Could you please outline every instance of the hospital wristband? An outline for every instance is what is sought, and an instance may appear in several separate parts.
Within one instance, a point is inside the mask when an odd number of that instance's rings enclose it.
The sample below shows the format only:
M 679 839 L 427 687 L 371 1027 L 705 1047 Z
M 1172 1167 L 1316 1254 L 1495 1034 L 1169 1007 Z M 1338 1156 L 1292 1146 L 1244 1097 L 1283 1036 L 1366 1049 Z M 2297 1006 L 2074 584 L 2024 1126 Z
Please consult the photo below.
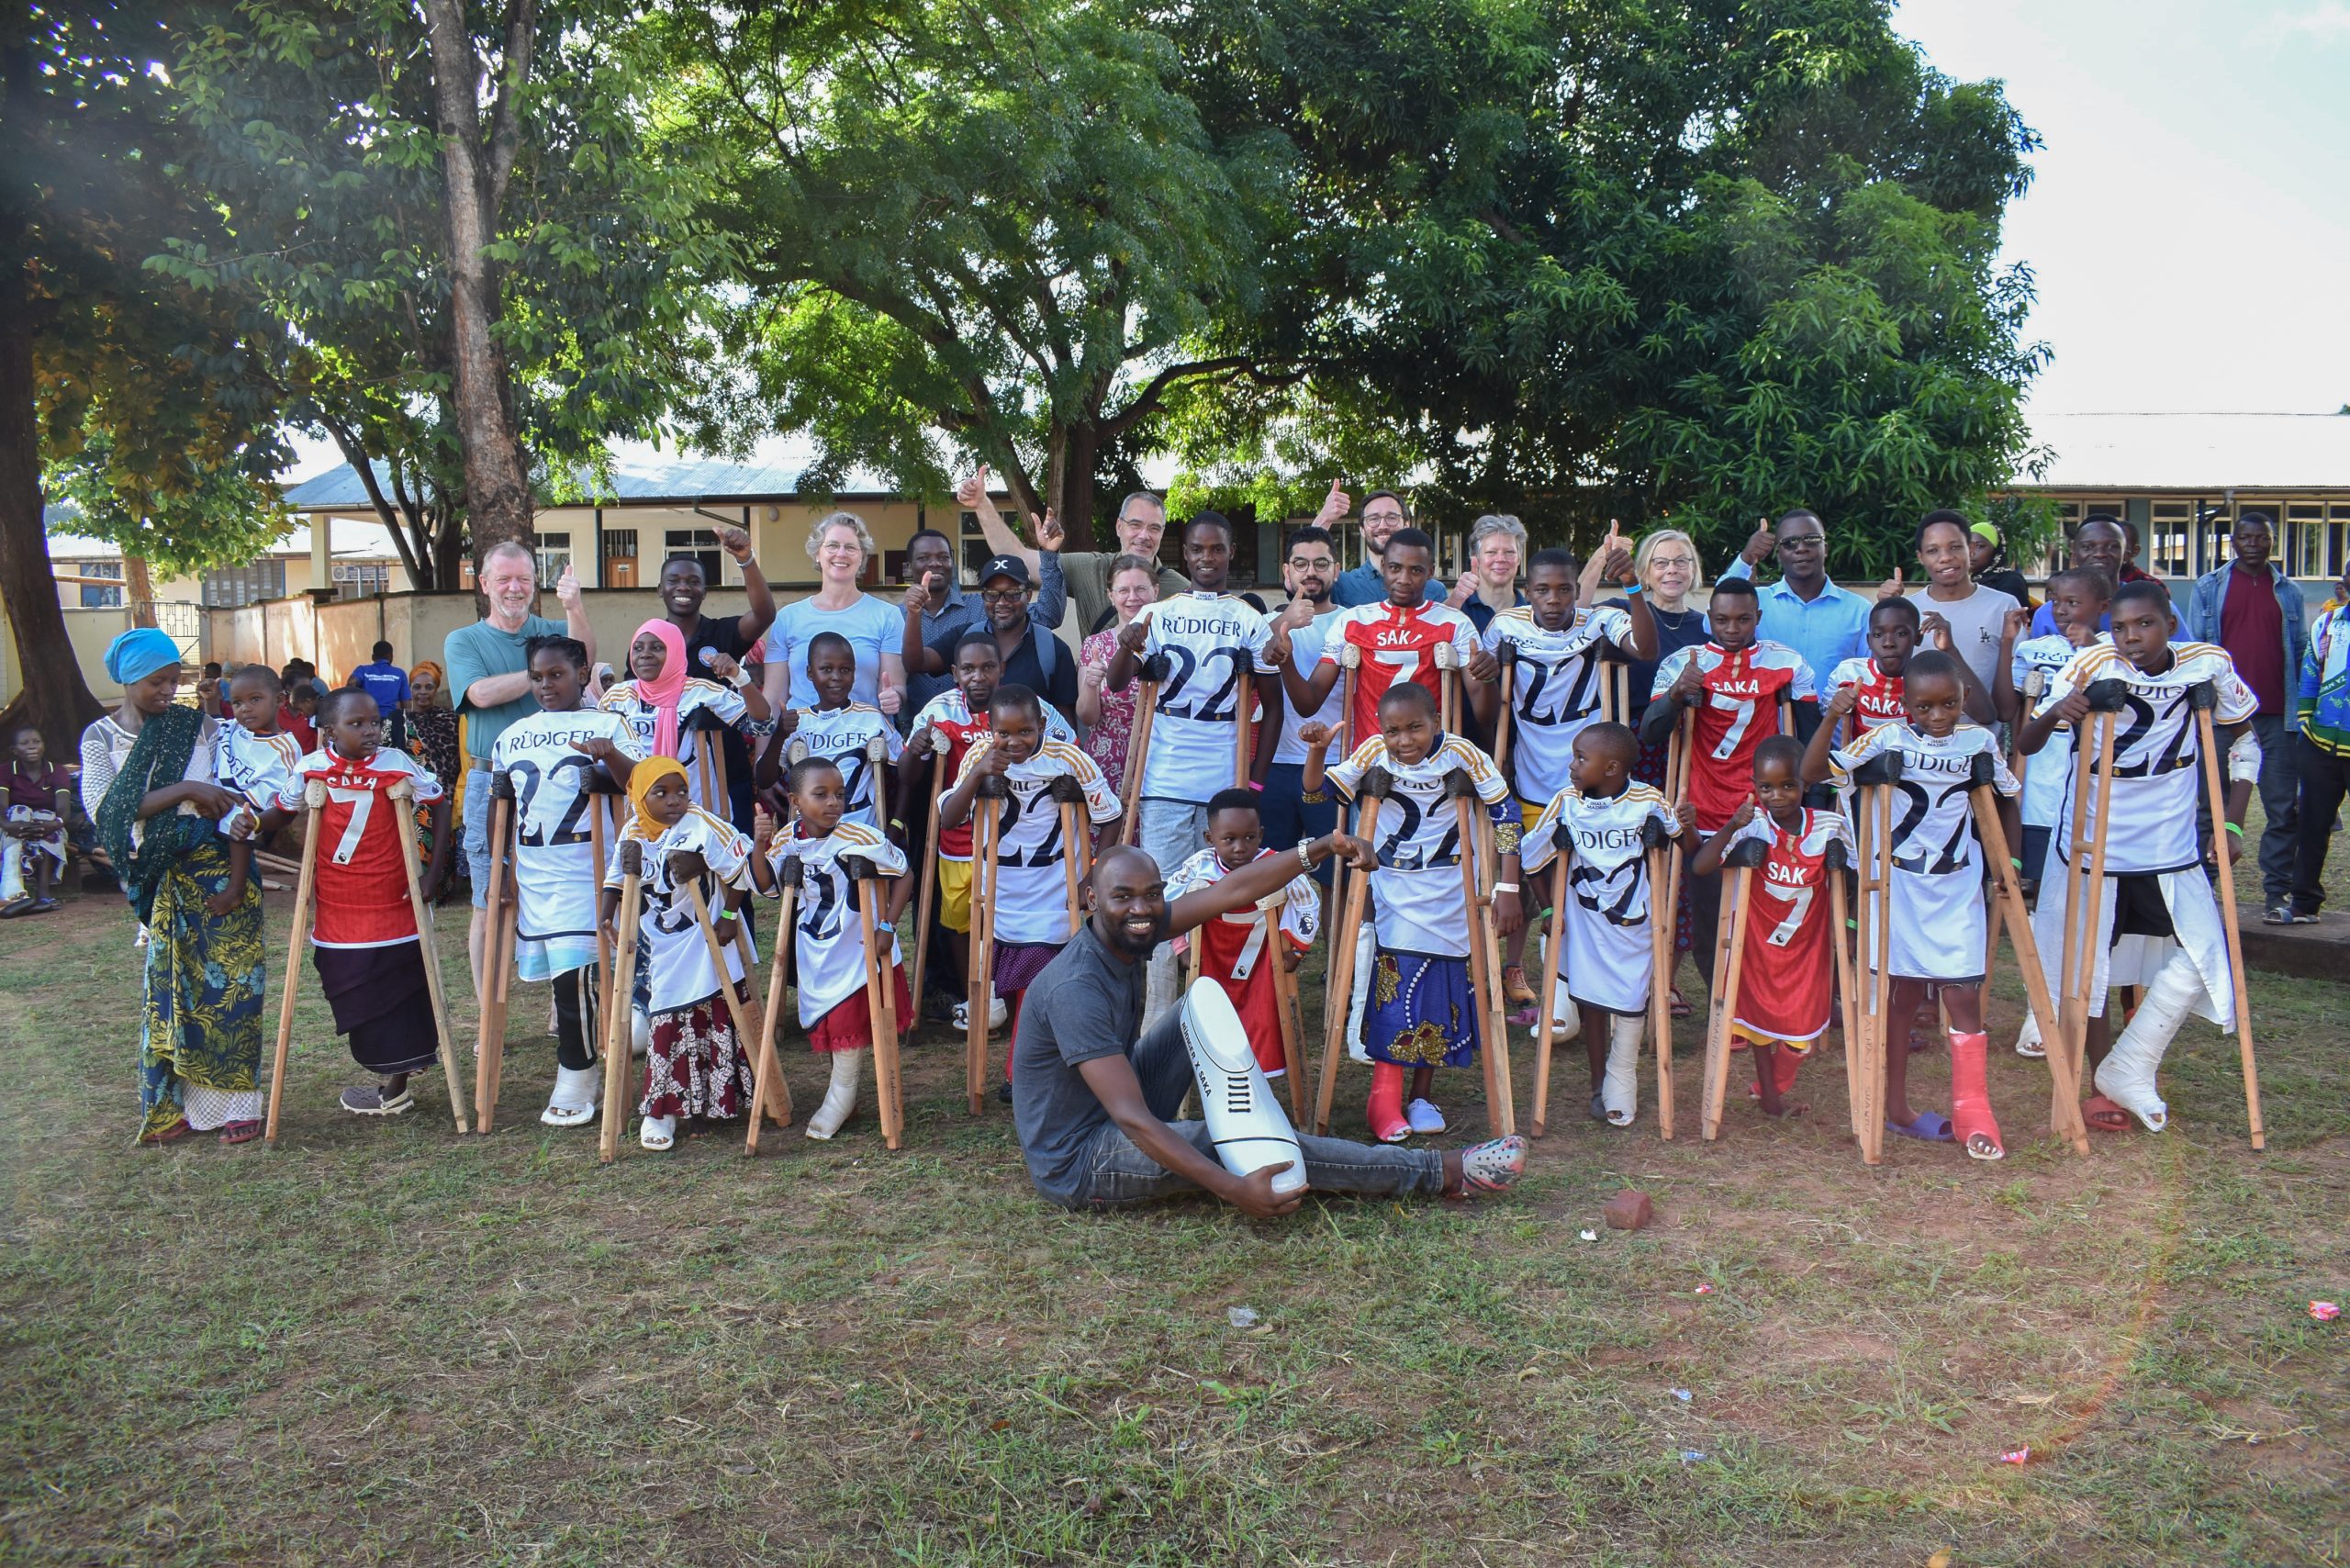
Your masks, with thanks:
M 1492 885 L 1492 890 L 1496 893 L 1506 892 L 1516 894 L 1520 890 L 1517 882 L 1497 882 Z
M 2242 838 L 2244 832 L 2243 827 L 2239 824 L 2229 821 L 2223 824 L 2229 833 Z

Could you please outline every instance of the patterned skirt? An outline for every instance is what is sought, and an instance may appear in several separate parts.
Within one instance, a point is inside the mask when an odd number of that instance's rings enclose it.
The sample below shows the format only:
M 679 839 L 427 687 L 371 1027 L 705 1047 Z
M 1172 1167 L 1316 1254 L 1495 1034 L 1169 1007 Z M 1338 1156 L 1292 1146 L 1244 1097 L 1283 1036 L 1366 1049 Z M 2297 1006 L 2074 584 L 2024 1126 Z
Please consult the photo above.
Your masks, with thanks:
M 640 1115 L 681 1118 L 731 1119 L 741 1115 L 751 1103 L 755 1081 L 746 1050 L 722 1000 L 716 995 L 684 1009 L 653 1015 L 645 1069 L 645 1088 L 638 1108 Z
M 1374 956 L 1371 989 L 1363 1029 L 1364 1044 L 1373 1061 L 1410 1067 L 1467 1067 L 1475 1061 L 1482 1036 L 1467 958 L 1381 951 Z
M 189 853 L 162 879 L 156 893 L 144 963 L 140 1079 L 141 1137 L 152 1137 L 184 1122 L 201 1131 L 232 1121 L 258 1119 L 263 1108 L 258 1079 L 263 1047 L 264 952 L 259 879 L 249 879 L 244 899 L 224 917 L 209 914 L 205 902 L 229 884 L 226 847 L 207 844 Z

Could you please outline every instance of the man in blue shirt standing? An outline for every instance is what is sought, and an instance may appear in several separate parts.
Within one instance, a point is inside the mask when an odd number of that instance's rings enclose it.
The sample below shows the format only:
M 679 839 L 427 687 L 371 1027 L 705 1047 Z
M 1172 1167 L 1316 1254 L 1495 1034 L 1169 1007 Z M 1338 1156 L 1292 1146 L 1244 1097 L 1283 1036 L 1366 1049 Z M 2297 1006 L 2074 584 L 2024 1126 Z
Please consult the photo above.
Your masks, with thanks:
M 1751 578 L 1756 566 L 1775 554 L 1782 574 L 1778 583 L 1758 587 L 1761 615 L 1756 635 L 1795 649 L 1822 677 L 1842 660 L 1863 655 L 1868 619 L 1874 600 L 1835 585 L 1825 575 L 1825 527 L 1814 512 L 1800 509 L 1786 512 L 1774 528 L 1758 526 L 1737 560 L 1722 572 L 1723 578 Z
M 1388 541 L 1410 521 L 1400 498 L 1393 491 L 1373 491 L 1364 501 L 1360 528 L 1368 557 L 1362 564 L 1339 575 L 1332 586 L 1331 602 L 1340 608 L 1384 602 L 1388 595 L 1381 567 Z M 1311 526 L 1331 529 L 1347 515 L 1352 502 L 1335 478 L 1328 495 Z M 1433 603 L 1448 597 L 1436 573 L 1431 571 L 1424 597 Z
M 407 673 L 393 662 L 394 647 L 388 641 L 377 641 L 372 647 L 370 664 L 360 666 L 352 672 L 352 679 L 374 698 L 385 722 L 386 745 L 404 746 L 404 714 L 411 694 Z

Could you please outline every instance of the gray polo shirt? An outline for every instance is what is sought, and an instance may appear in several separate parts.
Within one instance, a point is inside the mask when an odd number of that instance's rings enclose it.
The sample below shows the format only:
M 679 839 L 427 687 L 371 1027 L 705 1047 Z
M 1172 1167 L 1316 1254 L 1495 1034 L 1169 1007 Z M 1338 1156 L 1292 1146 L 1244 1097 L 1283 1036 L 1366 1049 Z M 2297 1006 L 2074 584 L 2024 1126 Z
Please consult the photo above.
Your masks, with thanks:
M 485 709 L 468 702 L 464 695 L 476 681 L 486 677 L 525 672 L 527 666 L 524 645 L 533 636 L 568 634 L 566 622 L 533 615 L 517 632 L 506 633 L 486 620 L 453 631 L 444 641 L 444 661 L 449 676 L 451 698 L 464 723 L 464 745 L 469 756 L 487 763 L 498 738 L 517 720 L 540 710 L 536 698 L 527 689 L 511 700 Z
M 1078 618 L 1076 631 L 1080 639 L 1090 634 L 1110 609 L 1109 592 L 1112 565 L 1121 556 L 1119 552 L 1083 552 L 1058 555 Z M 1190 590 L 1190 581 L 1182 572 L 1162 566 L 1158 572 L 1158 597 L 1163 599 Z M 1052 560 L 1054 555 L 1046 554 L 1040 559 Z M 1058 616 L 1050 624 L 1058 625 Z
M 1082 1177 L 1081 1159 L 1092 1138 L 1113 1120 L 1079 1071 L 1083 1061 L 1132 1051 L 1138 1042 L 1147 970 L 1147 959 L 1126 962 L 1104 947 L 1089 918 L 1034 981 L 1024 997 L 1013 1051 L 1013 1101 L 1016 1129 L 1032 1182 L 1042 1195 L 1067 1207 L 1078 1204 Z

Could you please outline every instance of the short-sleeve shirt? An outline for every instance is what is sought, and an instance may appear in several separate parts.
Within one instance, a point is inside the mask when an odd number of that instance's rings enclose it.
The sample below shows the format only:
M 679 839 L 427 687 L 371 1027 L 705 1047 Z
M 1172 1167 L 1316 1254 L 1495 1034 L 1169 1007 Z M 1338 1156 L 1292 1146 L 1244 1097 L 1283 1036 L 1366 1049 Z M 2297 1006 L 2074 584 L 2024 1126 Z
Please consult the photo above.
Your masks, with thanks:
M 254 814 L 267 810 L 285 790 L 305 754 L 297 738 L 282 732 L 265 735 L 254 734 L 232 721 L 220 725 L 216 735 L 213 768 L 216 781 L 243 796 Z
M 2025 756 L 2020 821 L 2026 826 L 2053 828 L 2071 773 L 2070 726 L 2059 723 L 2040 752 Z M 2031 672 L 2038 670 L 2050 681 L 2080 651 L 2061 633 L 2022 639 L 2013 645 L 2010 662 L 2010 682 L 2021 700 Z M 2046 689 L 2031 711 L 2046 706 Z M 2100 635 L 2099 642 L 2110 646 L 2110 637 Z
M 381 712 L 388 718 L 408 700 L 410 693 L 407 673 L 389 660 L 361 666 L 352 673 L 375 701 Z
M 594 826 L 588 813 L 603 809 L 588 785 L 598 766 L 597 758 L 574 748 L 573 742 L 602 738 L 633 759 L 643 760 L 649 748 L 621 716 L 598 708 L 559 712 L 542 711 L 510 724 L 493 752 L 492 767 L 510 778 L 515 791 L 515 880 L 518 904 L 517 935 L 525 942 L 567 944 L 565 958 L 593 958 L 600 871 L 594 856 Z
M 1697 830 L 1709 834 L 1724 826 L 1751 790 L 1751 759 L 1762 739 L 1780 733 L 1779 701 L 1817 700 L 1813 669 L 1792 648 L 1762 640 L 1731 654 L 1711 642 L 1671 655 L 1659 664 L 1652 698 L 1663 698 L 1679 678 L 1683 666 L 1694 661 L 1700 671 L 1707 698 L 1687 711 L 1695 713 L 1689 798 L 1695 808 Z
M 2211 644 L 2194 642 L 2171 643 L 2172 666 L 2159 677 L 2138 670 L 2116 647 L 2100 644 L 2081 650 L 2053 677 L 2043 702 L 2052 704 L 2104 678 L 2123 681 L 2125 708 L 2116 720 L 2112 805 L 2106 829 L 2107 871 L 2115 875 L 2145 875 L 2189 870 L 2199 865 L 2198 807 L 2202 789 L 2201 756 L 2191 691 L 2208 680 L 2217 687 L 2216 725 L 2247 722 L 2257 711 L 2257 700 L 2237 675 L 2229 654 Z M 2067 790 L 2051 845 L 2061 859 L 2068 852 L 2074 801 Z
M 1025 626 L 1023 641 L 1003 661 L 1000 684 L 1024 684 L 1045 698 L 1055 709 L 1065 711 L 1074 708 L 1078 687 L 1076 653 L 1058 639 L 1055 633 L 1030 622 Z M 951 671 L 955 661 L 955 648 L 974 630 L 989 630 L 984 625 L 976 625 L 934 641 L 927 645 Z
M 1386 602 L 1387 591 L 1380 558 L 1374 556 L 1339 575 L 1333 582 L 1332 601 L 1340 608 L 1369 607 Z M 1432 573 L 1425 588 L 1425 600 L 1431 603 L 1444 601 L 1449 596 L 1444 587 Z
M 374 947 L 417 940 L 418 932 L 408 894 L 404 844 L 412 829 L 411 814 L 387 794 L 392 784 L 404 778 L 413 784 L 417 803 L 430 804 L 444 794 L 438 778 L 402 751 L 386 746 L 364 761 L 352 761 L 324 748 L 303 756 L 281 786 L 274 804 L 289 811 L 302 811 L 308 781 L 316 778 L 327 787 L 327 801 L 319 814 L 312 942 L 320 947 Z
M 1973 812 L 1973 771 L 1978 756 L 1991 758 L 1991 784 L 1998 794 L 2014 797 L 2020 790 L 1989 730 L 1963 722 L 1949 736 L 1930 736 L 1903 722 L 1888 722 L 1830 753 L 1830 778 L 1840 790 L 1852 786 L 1853 772 L 1882 755 L 1898 753 L 1903 769 L 1894 790 L 1889 973 L 1897 977 L 1965 982 L 1984 974 L 1987 910 L 1983 893 L 1984 862 Z M 1863 944 L 1863 962 L 1874 967 L 1875 959 Z
M 1013 1052 L 1013 1099 L 1015 1125 L 1025 1164 L 1039 1194 L 1064 1206 L 1077 1206 L 1083 1176 L 1080 1162 L 1090 1142 L 1112 1118 L 1081 1075 L 1081 1063 L 1113 1055 L 1130 1055 L 1140 1047 L 1147 965 L 1114 955 L 1101 942 L 1091 920 L 1087 920 L 1025 991 Z M 1158 1027 L 1177 1027 L 1178 1014 L 1170 1012 Z
M 1414 609 L 1396 607 L 1383 600 L 1342 609 L 1333 619 L 1320 655 L 1323 664 L 1342 664 L 1341 649 L 1351 644 L 1359 653 L 1355 709 L 1349 716 L 1348 739 L 1359 744 L 1379 734 L 1378 708 L 1384 694 L 1398 679 L 1416 682 L 1441 700 L 1442 688 L 1434 651 L 1440 644 L 1450 644 L 1464 666 L 1480 644 L 1470 619 L 1447 605 L 1431 603 Z
M 850 605 L 838 609 L 822 609 L 811 597 L 783 606 L 764 640 L 767 663 L 781 661 L 789 674 L 789 707 L 813 708 L 818 700 L 807 670 L 809 644 L 819 634 L 829 632 L 847 639 L 856 656 L 856 673 L 851 694 L 852 701 L 870 705 L 878 703 L 882 655 L 896 655 L 902 646 L 904 610 L 876 596 L 865 593 Z
M 1562 924 L 1559 978 L 1567 981 L 1572 997 L 1613 1013 L 1638 1015 L 1648 1004 L 1653 971 L 1650 926 L 1651 892 L 1646 847 L 1650 822 L 1667 837 L 1677 836 L 1679 824 L 1657 788 L 1634 781 L 1615 797 L 1587 796 L 1570 786 L 1550 800 L 1520 846 L 1524 868 L 1529 879 L 1563 852 L 1567 857 L 1567 896 L 1559 914 Z
M 1830 900 L 1825 895 L 1829 846 L 1843 843 L 1849 864 L 1852 845 L 1847 820 L 1838 812 L 1803 808 L 1796 831 L 1782 829 L 1769 812 L 1760 812 L 1729 843 L 1755 841 L 1764 846 L 1765 860 L 1747 882 L 1751 906 L 1735 1026 L 1751 1038 L 1804 1044 L 1822 1035 L 1832 1020 L 1834 964 Z
M 991 930 L 999 941 L 1015 944 L 1057 944 L 1066 941 L 1080 913 L 1070 907 L 1066 866 L 1073 849 L 1063 832 L 1062 814 L 1049 790 L 1054 779 L 1065 776 L 1075 778 L 1084 799 L 1078 824 L 1107 823 L 1119 815 L 1119 803 L 1091 757 L 1073 743 L 1047 738 L 1029 758 L 1011 765 L 1002 778 L 1007 792 L 1000 802 L 994 881 L 989 891 Z M 976 736 L 961 760 L 957 780 L 995 746 L 995 736 L 988 732 Z
M 699 763 L 705 740 L 715 725 L 722 732 L 744 721 L 747 708 L 739 691 L 718 682 L 689 675 L 683 686 L 677 701 L 677 759 L 686 770 L 690 802 L 699 806 L 714 805 L 705 795 Z M 607 689 L 599 705 L 604 711 L 616 715 L 626 724 L 635 740 L 632 754 L 642 758 L 653 756 L 659 715 L 653 703 L 638 696 L 634 680 L 621 680 Z M 734 776 L 730 759 L 729 789 Z M 723 812 L 723 801 L 713 807 Z
M 1847 739 L 1855 737 L 1885 722 L 1907 721 L 1904 677 L 1886 672 L 1875 658 L 1854 658 L 1842 661 L 1829 673 L 1825 697 L 1830 698 L 1849 686 L 1856 690 L 1855 705 L 1847 723 Z
M 1271 760 L 1274 765 L 1304 765 L 1307 751 L 1298 734 L 1307 722 L 1322 722 L 1337 734 L 1343 721 L 1344 680 L 1334 682 L 1319 711 L 1312 713 L 1301 712 L 1293 703 L 1285 704 L 1281 736 Z M 1299 673 L 1310 675 L 1320 662 L 1329 632 L 1340 611 L 1335 609 L 1317 615 L 1309 624 L 1291 631 L 1292 665 Z
M 795 712 L 795 727 L 784 743 L 786 766 L 801 755 L 833 760 L 842 774 L 847 804 L 842 819 L 878 831 L 883 828 L 889 799 L 885 781 L 902 754 L 903 741 L 895 725 L 875 707 L 853 701 L 839 709 L 804 709 Z M 876 741 L 882 746 L 881 766 L 877 766 L 870 751 Z
M 486 677 L 522 673 L 528 668 L 524 644 L 534 636 L 568 634 L 565 622 L 534 615 L 527 617 L 520 630 L 509 633 L 486 620 L 455 629 L 445 638 L 443 655 L 449 677 L 449 689 L 464 722 L 464 747 L 470 757 L 487 763 L 499 736 L 513 722 L 541 710 L 535 697 L 526 689 L 509 700 L 485 708 L 470 702 L 465 695 L 474 683 Z
M 1327 772 L 1328 782 L 1351 802 L 1366 773 L 1374 767 L 1386 769 L 1394 780 L 1369 833 L 1380 863 L 1371 877 L 1378 947 L 1386 952 L 1443 958 L 1466 958 L 1471 923 L 1464 900 L 1459 815 L 1445 786 L 1450 772 L 1463 768 L 1474 785 L 1480 808 L 1491 814 L 1509 799 L 1508 788 L 1490 757 L 1459 735 L 1446 735 L 1431 756 L 1414 765 L 1394 761 L 1382 736 L 1375 735 Z
M 945 780 L 933 792 L 941 798 L 959 774 L 964 756 L 977 737 L 990 731 L 987 714 L 973 715 L 965 694 L 958 686 L 936 697 L 915 716 L 913 730 L 933 729 L 947 743 L 943 751 L 934 751 L 934 779 Z M 968 822 L 957 827 L 939 826 L 937 848 L 942 860 L 968 861 L 971 855 L 971 824 Z M 1046 738 L 1076 744 L 1075 728 L 1056 710 L 1047 705 L 1044 718 Z
M 1270 632 L 1266 617 L 1233 595 L 1189 591 L 1146 608 L 1138 619 L 1146 628 L 1144 656 L 1166 655 L 1171 667 L 1158 687 L 1141 780 L 1142 798 L 1201 803 L 1239 782 L 1237 753 L 1239 716 L 1245 705 L 1254 702 L 1252 676 L 1274 672 L 1262 655 Z
M 1921 614 L 1941 614 L 1951 628 L 1953 650 L 1987 690 L 1994 682 L 2007 615 L 2020 605 L 2008 594 L 1977 585 L 1965 599 L 1945 603 L 1927 592 L 1911 599 Z
M 808 1028 L 864 991 L 867 933 L 884 945 L 891 966 L 899 960 L 894 931 L 887 924 L 886 907 L 861 910 L 857 886 L 842 863 L 843 857 L 866 858 L 880 878 L 901 877 L 908 872 L 906 857 L 878 830 L 843 819 L 833 833 L 822 837 L 779 835 L 768 851 L 769 865 L 779 872 L 785 862 L 797 859 L 802 867 L 802 881 L 795 899 L 791 943 L 800 1023 Z
M 1059 557 L 1069 596 L 1078 614 L 1077 630 L 1081 636 L 1092 633 L 1111 610 L 1109 596 L 1112 566 L 1120 556 L 1118 552 L 1064 553 Z M 1190 581 L 1180 570 L 1161 566 L 1158 573 L 1158 592 L 1162 599 L 1190 590 Z
M 670 879 L 669 856 L 683 849 L 699 852 L 707 868 L 700 879 L 705 903 L 716 916 L 726 888 L 750 889 L 751 841 L 720 818 L 699 807 L 689 807 L 683 818 L 654 836 L 640 835 L 634 823 L 611 847 L 603 885 L 618 890 L 625 886 L 621 863 L 621 843 L 634 837 L 642 846 L 643 929 L 648 963 L 649 1011 L 655 1015 L 681 1011 L 717 997 L 719 985 L 687 886 Z M 729 940 L 721 943 L 730 983 L 743 978 L 743 960 L 736 942 Z
M 1552 631 L 1539 626 L 1529 609 L 1515 609 L 1494 615 L 1482 635 L 1484 647 L 1496 652 L 1505 644 L 1516 647 L 1511 774 L 1518 801 L 1538 807 L 1568 787 L 1574 737 L 1599 718 L 1602 703 L 1602 647 L 1620 645 L 1629 635 L 1628 613 L 1624 610 L 1575 607 L 1565 627 Z

